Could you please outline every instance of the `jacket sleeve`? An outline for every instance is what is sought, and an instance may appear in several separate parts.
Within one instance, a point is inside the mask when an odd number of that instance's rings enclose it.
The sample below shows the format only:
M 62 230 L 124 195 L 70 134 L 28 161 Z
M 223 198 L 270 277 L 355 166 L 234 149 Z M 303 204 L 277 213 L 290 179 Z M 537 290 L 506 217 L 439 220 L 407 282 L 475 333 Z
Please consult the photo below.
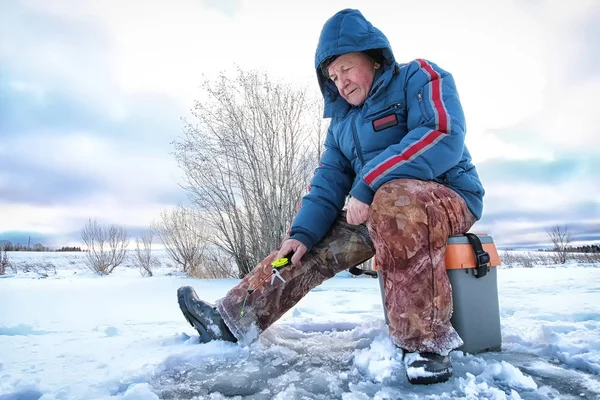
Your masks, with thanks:
M 453 78 L 450 74 L 429 61 L 418 59 L 409 64 L 405 83 L 406 93 L 408 134 L 398 143 L 390 146 L 364 165 L 360 173 L 361 178 L 352 190 L 351 195 L 366 204 L 370 204 L 377 189 L 390 180 L 401 178 L 410 178 L 422 180 L 432 180 L 441 175 L 459 162 L 464 149 L 465 119 Z
M 330 126 L 325 141 L 325 149 L 310 185 L 307 194 L 302 198 L 301 207 L 296 216 L 290 230 L 290 238 L 300 240 L 309 250 L 324 237 L 335 221 L 344 205 L 355 175 L 348 160 L 339 149 L 333 137 Z

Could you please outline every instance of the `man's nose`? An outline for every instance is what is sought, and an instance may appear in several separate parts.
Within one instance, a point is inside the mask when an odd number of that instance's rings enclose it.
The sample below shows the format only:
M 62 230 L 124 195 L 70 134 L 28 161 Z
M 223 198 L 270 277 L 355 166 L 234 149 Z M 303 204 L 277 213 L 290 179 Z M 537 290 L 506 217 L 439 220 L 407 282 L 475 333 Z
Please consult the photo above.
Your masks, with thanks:
M 338 80 L 338 90 L 342 89 L 348 85 L 349 83 L 349 79 L 346 77 L 339 77 Z

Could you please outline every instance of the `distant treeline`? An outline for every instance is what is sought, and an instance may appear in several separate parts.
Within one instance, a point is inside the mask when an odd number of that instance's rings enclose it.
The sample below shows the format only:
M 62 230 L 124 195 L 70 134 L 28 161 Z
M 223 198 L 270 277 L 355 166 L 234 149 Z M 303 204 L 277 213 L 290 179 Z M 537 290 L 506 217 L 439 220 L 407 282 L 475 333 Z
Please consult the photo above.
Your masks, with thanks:
M 568 247 L 567 252 L 586 253 L 600 253 L 600 245 L 586 245 L 584 246 L 572 247 Z
M 9 252 L 14 251 L 24 251 L 47 252 L 51 251 L 72 252 L 78 252 L 82 251 L 80 247 L 74 247 L 64 246 L 59 249 L 53 250 L 39 243 L 32 245 L 23 245 L 19 243 L 14 244 L 10 241 L 6 240 L 0 240 L 0 251 L 5 251 Z
M 595 245 L 574 246 L 570 246 L 565 249 L 566 252 L 575 253 L 600 253 L 600 245 L 593 244 Z M 542 251 L 549 252 L 558 251 L 555 249 L 538 249 L 538 251 Z
M 82 251 L 80 247 L 70 247 L 66 246 L 61 248 L 54 251 L 71 252 L 80 252 Z

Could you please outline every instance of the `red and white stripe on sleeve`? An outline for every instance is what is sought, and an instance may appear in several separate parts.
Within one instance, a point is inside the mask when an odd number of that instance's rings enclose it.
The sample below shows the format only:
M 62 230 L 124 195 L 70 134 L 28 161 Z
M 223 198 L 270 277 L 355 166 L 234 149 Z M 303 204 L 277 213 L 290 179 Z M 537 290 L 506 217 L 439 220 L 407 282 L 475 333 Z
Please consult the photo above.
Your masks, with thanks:
M 417 59 L 421 69 L 428 76 L 430 84 L 427 85 L 428 97 L 434 112 L 435 124 L 435 129 L 430 129 L 418 140 L 406 147 L 400 154 L 394 155 L 383 161 L 372 169 L 365 177 L 366 183 L 370 185 L 382 178 L 390 171 L 405 163 L 409 162 L 433 146 L 442 139 L 444 135 L 450 133 L 450 117 L 443 102 L 442 91 L 442 82 L 440 74 L 426 61 L 422 59 Z

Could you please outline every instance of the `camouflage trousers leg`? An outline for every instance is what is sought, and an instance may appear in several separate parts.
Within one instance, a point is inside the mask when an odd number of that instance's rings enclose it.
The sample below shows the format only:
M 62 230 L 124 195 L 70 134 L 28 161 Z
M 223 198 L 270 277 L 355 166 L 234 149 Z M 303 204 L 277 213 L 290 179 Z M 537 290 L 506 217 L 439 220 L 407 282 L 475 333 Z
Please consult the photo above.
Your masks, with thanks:
M 405 179 L 398 179 L 385 184 L 376 192 L 371 208 L 369 230 L 376 249 L 375 259 L 384 279 L 386 304 L 389 320 L 390 336 L 398 346 L 408 351 L 431 352 L 444 354 L 462 345 L 462 341 L 450 323 L 452 312 L 452 298 L 451 287 L 445 269 L 445 250 L 449 235 L 465 233 L 474 224 L 475 219 L 460 196 L 449 188 L 433 182 Z
M 363 225 L 354 226 L 347 223 L 344 211 L 328 233 L 313 249 L 303 256 L 301 265 L 283 268 L 280 272 L 286 283 L 276 278 L 272 285 L 268 280 L 248 296 L 244 308 L 244 316 L 240 315 L 248 289 L 254 288 L 272 273 L 271 263 L 275 258 L 277 251 L 273 251 L 221 299 L 217 301 L 217 309 L 234 336 L 243 343 L 253 340 L 289 310 L 311 290 L 337 273 L 372 258 L 375 252 L 367 227 Z

